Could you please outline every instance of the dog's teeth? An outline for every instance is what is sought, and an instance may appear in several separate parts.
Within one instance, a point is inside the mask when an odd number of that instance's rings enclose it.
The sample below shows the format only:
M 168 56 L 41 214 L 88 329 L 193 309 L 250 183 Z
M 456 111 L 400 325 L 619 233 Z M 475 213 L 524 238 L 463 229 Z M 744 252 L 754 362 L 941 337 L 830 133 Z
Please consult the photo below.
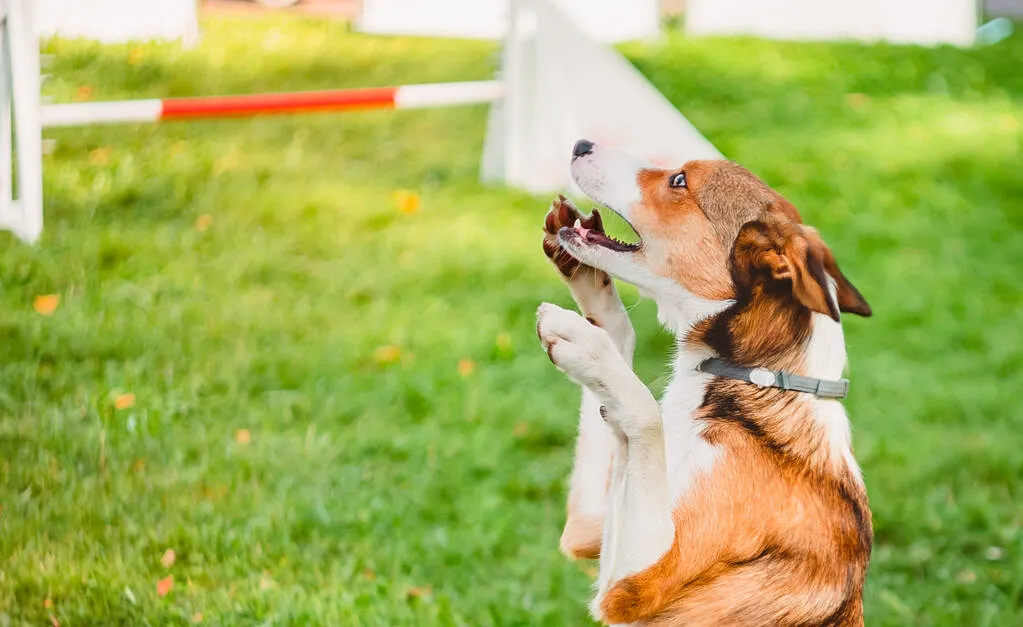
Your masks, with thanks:
M 574 226 L 576 228 L 581 228 L 582 224 L 580 219 L 577 218 L 575 221 Z

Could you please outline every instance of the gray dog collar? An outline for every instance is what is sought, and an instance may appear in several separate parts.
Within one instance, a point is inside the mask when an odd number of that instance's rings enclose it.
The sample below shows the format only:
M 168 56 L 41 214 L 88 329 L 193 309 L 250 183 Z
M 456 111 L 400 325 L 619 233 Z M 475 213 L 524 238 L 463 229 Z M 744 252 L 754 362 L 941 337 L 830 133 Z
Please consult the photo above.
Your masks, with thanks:
M 801 392 L 811 394 L 821 398 L 844 398 L 848 395 L 849 383 L 848 379 L 826 380 L 798 375 L 783 371 L 776 371 L 763 368 L 748 368 L 734 365 L 720 358 L 705 359 L 697 366 L 697 370 L 705 373 L 744 381 L 760 387 L 772 387 L 784 390 Z

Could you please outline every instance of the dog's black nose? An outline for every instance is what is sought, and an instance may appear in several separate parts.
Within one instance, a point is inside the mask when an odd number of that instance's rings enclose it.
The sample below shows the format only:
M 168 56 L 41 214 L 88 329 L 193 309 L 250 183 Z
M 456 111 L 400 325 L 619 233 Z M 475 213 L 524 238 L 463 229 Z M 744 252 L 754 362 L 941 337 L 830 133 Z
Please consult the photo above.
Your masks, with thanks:
M 574 144 L 573 151 L 573 158 L 578 158 L 589 154 L 593 151 L 594 145 L 593 143 L 584 139 L 580 139 Z

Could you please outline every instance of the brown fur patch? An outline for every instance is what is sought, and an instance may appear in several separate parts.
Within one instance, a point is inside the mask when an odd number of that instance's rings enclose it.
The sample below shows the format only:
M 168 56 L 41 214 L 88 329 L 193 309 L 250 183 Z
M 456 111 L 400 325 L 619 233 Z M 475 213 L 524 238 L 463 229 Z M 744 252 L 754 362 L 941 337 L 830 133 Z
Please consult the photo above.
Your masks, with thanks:
M 567 556 L 574 559 L 598 559 L 600 555 L 603 522 L 602 518 L 587 517 L 570 513 L 563 531 L 560 541 L 560 550 Z

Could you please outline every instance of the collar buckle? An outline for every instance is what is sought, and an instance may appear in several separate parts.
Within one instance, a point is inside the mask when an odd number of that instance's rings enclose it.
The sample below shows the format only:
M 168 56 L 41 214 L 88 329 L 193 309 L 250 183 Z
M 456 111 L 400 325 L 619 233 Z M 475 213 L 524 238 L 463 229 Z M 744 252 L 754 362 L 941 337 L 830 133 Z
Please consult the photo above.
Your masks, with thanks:
M 776 383 L 776 376 L 774 372 L 765 368 L 755 368 L 750 370 L 749 375 L 750 382 L 762 388 L 767 387 L 773 387 Z

